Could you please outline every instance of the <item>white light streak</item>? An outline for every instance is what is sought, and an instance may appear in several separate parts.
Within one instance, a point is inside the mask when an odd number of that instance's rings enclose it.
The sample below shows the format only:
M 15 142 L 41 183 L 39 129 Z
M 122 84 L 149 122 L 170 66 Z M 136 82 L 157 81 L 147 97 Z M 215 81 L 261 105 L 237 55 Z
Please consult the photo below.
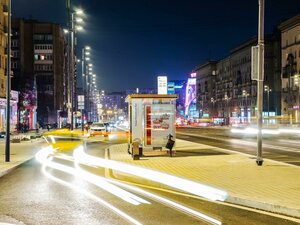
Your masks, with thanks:
M 77 174 L 79 174 L 81 178 L 103 189 L 120 198 L 130 203 L 135 205 L 139 205 L 140 203 L 149 204 L 151 203 L 147 201 L 122 189 L 116 186 L 109 183 L 102 178 L 91 173 L 87 172 L 80 168 L 78 161 L 74 160 L 76 161 L 74 162 Z
M 82 194 L 83 194 L 89 198 L 103 205 L 116 213 L 127 220 L 134 224 L 138 225 L 142 225 L 142 223 L 141 223 L 130 216 L 124 212 L 117 208 L 112 205 L 104 200 L 85 190 L 84 189 L 74 185 L 70 183 L 53 176 L 46 171 L 47 164 L 43 164 L 42 169 L 43 174 L 48 178 L 62 185 L 72 189 Z
M 83 149 L 83 145 L 75 149 L 73 155 L 75 159 L 86 164 L 109 168 L 119 171 L 134 175 L 154 181 L 182 190 L 188 193 L 194 194 L 211 200 L 215 200 L 224 201 L 229 195 L 224 191 L 205 185 L 188 180 L 160 172 L 131 165 L 111 160 L 99 158 L 85 154 Z
M 139 193 L 156 200 L 163 203 L 171 206 L 177 209 L 178 210 L 184 211 L 184 212 L 201 219 L 214 224 L 220 225 L 223 223 L 209 216 L 194 210 L 175 202 L 165 198 L 159 196 L 152 193 L 148 192 L 136 187 L 125 184 L 115 180 L 107 179 L 106 178 L 107 181 L 123 187 Z
M 151 203 L 147 201 L 124 190 L 109 183 L 105 181 L 99 177 L 83 170 L 80 168 L 77 161 L 75 161 L 75 169 L 71 167 L 47 160 L 48 156 L 52 154 L 53 150 L 50 148 L 41 151 L 36 154 L 36 157 L 39 162 L 43 164 L 47 163 L 47 167 L 51 167 L 52 168 L 69 174 L 93 184 L 106 191 L 134 205 L 138 205 L 141 203 L 145 204 L 149 204 Z M 74 160 L 68 156 L 64 157 L 64 155 L 62 155 L 58 158 L 69 160 Z
M 103 205 L 116 213 L 132 223 L 137 225 L 141 225 L 143 223 L 141 223 L 122 211 L 102 199 L 87 191 L 80 187 L 74 185 L 70 183 L 53 176 L 53 175 L 49 174 L 46 170 L 47 167 L 53 168 L 64 172 L 76 176 L 76 170 L 70 167 L 59 164 L 51 161 L 53 157 L 49 157 L 54 151 L 54 149 L 50 146 L 48 146 L 40 151 L 36 154 L 36 158 L 41 164 L 42 162 L 42 171 L 45 176 L 54 181 L 60 184 L 68 187 L 80 193 L 85 195 L 91 199 Z
M 231 131 L 233 133 L 238 133 L 242 134 L 240 133 L 247 134 L 256 134 L 258 133 L 258 129 L 256 128 L 248 128 L 242 129 L 232 128 Z M 280 134 L 280 130 L 276 129 L 262 129 L 262 134 L 272 134 L 276 135 Z

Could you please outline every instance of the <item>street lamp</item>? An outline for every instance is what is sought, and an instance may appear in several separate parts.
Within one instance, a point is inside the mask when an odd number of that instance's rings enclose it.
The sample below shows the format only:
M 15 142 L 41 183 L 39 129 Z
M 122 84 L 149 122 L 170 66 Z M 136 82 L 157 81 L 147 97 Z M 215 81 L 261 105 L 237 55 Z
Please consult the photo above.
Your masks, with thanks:
M 215 114 L 214 110 L 215 112 L 214 106 L 216 101 L 212 96 L 211 98 L 211 102 L 213 106 L 212 108 L 212 112 L 213 116 Z
M 246 117 L 249 123 L 248 109 L 247 96 L 248 98 L 249 94 L 246 90 L 243 90 L 242 93 L 243 97 L 245 97 L 245 105 L 246 109 L 245 107 Z
M 264 88 L 264 90 L 267 94 L 267 100 L 268 98 L 267 103 L 268 115 L 267 113 L 268 117 L 270 116 L 269 114 L 270 112 L 269 111 L 269 107 L 270 103 L 269 105 L 270 99 L 270 91 L 271 93 L 272 89 L 270 89 L 268 85 L 265 85 Z
M 11 34 L 11 0 L 8 0 L 7 10 L 8 10 L 8 20 L 7 44 L 7 50 L 6 73 L 7 78 L 6 89 L 6 130 L 5 149 L 5 162 L 10 162 L 10 120 L 11 122 L 10 115 L 10 97 L 11 87 L 10 89 L 11 83 Z
M 69 110 L 68 114 L 71 114 L 71 124 L 70 129 L 73 130 L 74 126 L 74 113 L 75 99 L 76 88 L 75 67 L 75 55 L 74 51 L 75 45 L 75 35 L 76 31 L 82 30 L 82 27 L 80 26 L 76 23 L 78 19 L 82 22 L 82 20 L 75 16 L 80 15 L 84 12 L 81 10 L 76 10 L 69 13 L 71 14 L 70 21 L 70 27 L 69 29 L 71 42 L 70 51 L 70 75 L 68 81 L 68 92 L 69 94 L 68 101 Z
M 88 73 L 87 65 L 86 61 L 90 60 L 90 58 L 85 56 L 89 56 L 90 54 L 89 49 L 90 51 L 90 47 L 88 46 L 84 46 L 86 47 L 82 48 L 82 77 L 83 85 L 82 83 L 83 89 L 83 93 L 85 97 L 84 100 L 84 109 L 88 108 L 87 107 L 87 99 L 86 95 L 87 91 Z M 83 130 L 83 118 L 86 116 L 86 111 L 81 111 L 85 113 L 85 115 L 82 115 L 82 132 Z
M 229 99 L 230 99 L 226 93 L 224 97 L 224 98 L 226 102 L 227 114 L 228 119 L 227 123 L 229 126 L 230 122 L 230 111 L 228 103 Z

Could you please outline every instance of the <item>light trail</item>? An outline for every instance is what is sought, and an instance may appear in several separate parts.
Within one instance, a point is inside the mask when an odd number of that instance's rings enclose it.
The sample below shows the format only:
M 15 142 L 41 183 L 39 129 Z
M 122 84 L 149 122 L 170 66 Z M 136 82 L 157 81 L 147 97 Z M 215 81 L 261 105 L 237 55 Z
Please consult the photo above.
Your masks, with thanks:
M 39 154 L 37 154 L 37 160 L 43 164 L 47 163 L 47 167 L 49 167 L 69 174 L 93 184 L 98 187 L 134 205 L 139 205 L 140 203 L 149 204 L 151 204 L 145 200 L 138 197 L 112 184 L 100 179 L 98 179 L 99 177 L 87 172 L 84 172 L 79 166 L 77 162 L 75 162 L 75 169 L 71 167 L 67 166 L 51 161 L 47 160 L 47 157 L 52 153 L 51 151 L 51 147 L 49 150 L 49 148 L 44 151 L 39 152 Z M 61 156 L 60 158 L 64 159 L 65 158 Z M 66 158 L 67 159 L 70 157 Z
M 139 197 L 120 188 L 102 179 L 98 176 L 91 173 L 87 172 L 80 168 L 78 161 L 74 160 L 76 161 L 74 162 L 77 174 L 79 174 L 81 178 L 103 189 L 104 189 L 114 195 L 130 203 L 135 205 L 139 205 L 140 203 L 147 204 L 151 204 L 151 203 Z
M 75 169 L 71 167 L 60 164 L 52 161 L 54 149 L 50 146 L 40 151 L 36 154 L 36 158 L 39 162 L 43 164 L 42 170 L 44 175 L 50 179 L 60 184 L 68 187 L 87 196 L 88 197 L 104 205 L 115 212 L 131 222 L 135 224 L 140 224 L 140 223 L 128 215 L 111 205 L 107 202 L 79 187 L 55 177 L 46 171 L 46 167 L 52 168 L 85 180 L 93 184 L 110 192 L 115 192 L 122 193 L 129 194 L 129 197 L 138 202 L 146 204 L 150 204 L 149 202 L 114 185 L 117 185 L 130 190 L 141 194 L 164 204 L 172 207 L 181 212 L 183 212 L 193 216 L 199 219 L 204 220 L 210 223 L 218 225 L 222 224 L 221 222 L 211 217 L 200 212 L 194 210 L 175 202 L 143 190 L 139 188 L 135 187 L 113 180 L 108 179 L 94 175 L 81 169 L 79 165 L 77 160 L 74 161 Z M 58 158 L 73 161 L 74 159 L 69 156 L 60 155 Z
M 52 175 L 46 171 L 47 166 L 48 167 L 53 168 L 73 175 L 76 176 L 74 173 L 76 170 L 70 167 L 66 166 L 53 162 L 52 163 L 52 158 L 54 158 L 50 155 L 54 153 L 54 149 L 49 146 L 44 149 L 43 149 L 36 154 L 36 158 L 41 164 L 42 162 L 42 171 L 45 176 L 50 179 L 62 185 L 70 188 L 78 192 L 103 205 L 130 222 L 137 225 L 142 225 L 142 223 L 141 223 L 130 216 L 124 212 L 102 199 L 87 191 L 82 188 L 60 179 Z
M 228 194 L 224 191 L 205 185 L 188 180 L 160 172 L 123 163 L 111 160 L 99 158 L 92 156 L 86 154 L 83 149 L 83 145 L 74 150 L 73 156 L 77 160 L 84 163 L 112 169 L 134 175 L 154 181 L 176 188 L 183 191 L 215 201 L 217 200 L 222 201 L 226 200 Z
M 182 211 L 188 214 L 198 218 L 206 221 L 213 224 L 220 225 L 222 224 L 222 222 L 211 217 L 200 212 L 196 211 L 192 209 L 170 200 L 154 194 L 143 190 L 139 188 L 125 184 L 115 180 L 103 178 L 105 179 L 109 182 L 110 182 L 123 187 L 139 193 L 150 198 L 151 198 L 164 204 L 175 208 L 180 211 Z
M 256 134 L 258 133 L 258 129 L 256 128 L 248 128 L 242 129 L 232 128 L 231 131 L 232 133 L 245 134 Z M 278 135 L 280 134 L 280 130 L 276 129 L 262 129 L 262 134 L 269 134 Z
M 97 184 L 100 180 L 109 182 L 122 187 L 141 194 L 149 198 L 153 199 L 166 205 L 174 208 L 179 211 L 186 213 L 195 217 L 201 220 L 204 220 L 213 224 L 221 225 L 222 223 L 219 221 L 211 217 L 200 212 L 194 210 L 175 202 L 165 198 L 159 196 L 149 192 L 143 190 L 139 188 L 128 185 L 115 180 L 109 179 L 95 175 L 92 174 L 81 169 L 79 165 L 78 164 L 77 160 L 75 160 L 75 167 L 77 170 L 81 175 L 81 177 L 89 177 L 88 180 L 92 183 L 98 186 Z M 66 155 L 65 157 L 60 156 L 59 158 L 68 160 L 73 161 L 72 157 Z M 136 199 L 145 204 L 150 204 L 149 202 L 144 200 L 140 198 Z M 133 195 L 135 199 L 135 197 L 137 196 Z
M 201 220 L 204 220 L 213 224 L 217 224 L 218 225 L 222 224 L 221 222 L 211 217 L 200 212 L 194 210 L 175 202 L 159 196 L 136 187 L 131 186 L 115 180 L 109 179 L 95 175 L 93 175 L 90 173 L 85 171 L 79 167 L 77 160 L 75 160 L 75 168 L 85 177 L 89 177 L 94 181 L 98 180 L 100 179 L 114 184 L 125 188 L 130 190 L 141 194 L 149 198 L 153 199 L 166 205 L 172 207 L 181 212 L 183 212 L 193 216 Z M 66 156 L 62 156 L 58 157 L 67 160 L 73 161 L 73 158 L 69 156 L 65 155 Z

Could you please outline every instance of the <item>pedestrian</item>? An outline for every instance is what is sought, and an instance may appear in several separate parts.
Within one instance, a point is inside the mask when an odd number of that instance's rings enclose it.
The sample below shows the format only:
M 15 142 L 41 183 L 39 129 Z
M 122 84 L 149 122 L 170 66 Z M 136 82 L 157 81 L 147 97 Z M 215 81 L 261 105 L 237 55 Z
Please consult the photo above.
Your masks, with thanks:
M 85 127 L 87 134 L 89 130 L 89 125 L 87 124 L 85 124 Z
M 38 122 L 36 124 L 36 133 L 40 132 L 39 131 L 40 126 Z
M 47 124 L 47 129 L 49 132 L 50 128 L 50 124 Z

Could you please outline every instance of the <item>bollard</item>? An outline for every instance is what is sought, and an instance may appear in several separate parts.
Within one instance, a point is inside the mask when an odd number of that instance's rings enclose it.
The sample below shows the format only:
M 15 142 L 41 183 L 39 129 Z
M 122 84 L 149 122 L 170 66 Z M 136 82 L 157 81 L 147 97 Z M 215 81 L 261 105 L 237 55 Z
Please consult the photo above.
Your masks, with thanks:
M 139 142 L 138 141 L 134 141 L 132 147 L 133 145 L 132 154 L 133 160 L 139 160 Z

